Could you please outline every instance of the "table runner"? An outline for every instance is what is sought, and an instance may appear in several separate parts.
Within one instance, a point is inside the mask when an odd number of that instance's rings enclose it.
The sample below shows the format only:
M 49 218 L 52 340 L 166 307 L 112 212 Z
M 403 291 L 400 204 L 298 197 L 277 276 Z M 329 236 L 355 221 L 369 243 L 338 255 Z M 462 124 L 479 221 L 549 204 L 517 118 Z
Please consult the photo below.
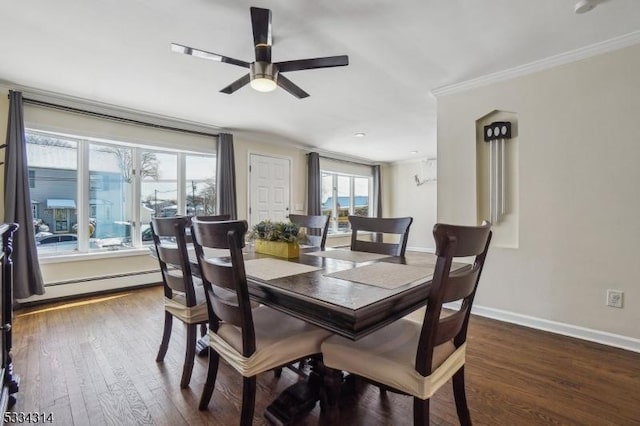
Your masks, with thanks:
M 339 249 L 341 250 L 333 250 L 321 251 L 305 253 L 307 255 L 331 258 L 341 260 L 351 261 L 357 263 L 376 260 L 391 257 L 390 255 L 381 254 Z
M 325 276 L 356 282 L 363 284 L 390 289 L 394 289 L 411 283 L 418 280 L 425 280 L 433 275 L 434 267 L 405 265 L 381 262 L 354 268 L 329 274 Z
M 249 276 L 264 280 L 270 280 L 293 275 L 303 274 L 321 269 L 317 267 L 271 258 L 259 258 L 245 261 L 245 271 L 247 276 Z

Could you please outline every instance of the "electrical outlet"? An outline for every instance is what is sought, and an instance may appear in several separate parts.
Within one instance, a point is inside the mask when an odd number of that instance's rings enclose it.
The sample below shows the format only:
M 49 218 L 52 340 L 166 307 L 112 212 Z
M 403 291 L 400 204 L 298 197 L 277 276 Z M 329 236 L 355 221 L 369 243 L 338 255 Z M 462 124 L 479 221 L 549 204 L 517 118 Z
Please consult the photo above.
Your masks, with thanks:
M 608 289 L 607 292 L 607 299 L 606 303 L 608 307 L 609 306 L 618 308 L 622 308 L 623 306 L 623 297 L 624 293 L 620 290 L 616 290 Z

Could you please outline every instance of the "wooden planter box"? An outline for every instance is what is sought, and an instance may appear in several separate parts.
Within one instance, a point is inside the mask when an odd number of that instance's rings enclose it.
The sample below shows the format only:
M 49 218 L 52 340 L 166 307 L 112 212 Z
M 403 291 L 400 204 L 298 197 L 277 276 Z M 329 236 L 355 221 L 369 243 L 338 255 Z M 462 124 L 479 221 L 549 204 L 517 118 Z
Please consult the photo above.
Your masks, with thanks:
M 255 251 L 259 253 L 267 254 L 278 257 L 287 258 L 295 258 L 299 256 L 299 245 L 296 243 L 289 243 L 285 242 L 273 241 L 259 240 L 255 240 Z

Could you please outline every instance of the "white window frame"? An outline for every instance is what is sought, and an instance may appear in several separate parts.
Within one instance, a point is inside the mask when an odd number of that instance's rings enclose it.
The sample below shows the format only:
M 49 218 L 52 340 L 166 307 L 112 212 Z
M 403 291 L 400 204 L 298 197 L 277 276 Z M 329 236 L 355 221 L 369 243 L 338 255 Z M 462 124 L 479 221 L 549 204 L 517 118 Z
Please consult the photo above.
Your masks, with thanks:
M 373 191 L 373 180 L 372 176 L 352 174 L 331 171 L 329 170 L 321 170 L 321 176 L 326 175 L 332 175 L 332 194 L 331 192 L 332 201 L 331 214 L 328 235 L 347 235 L 351 233 L 350 229 L 344 230 L 339 230 L 338 220 L 339 214 L 337 210 L 338 196 L 338 177 L 349 177 L 349 215 L 354 215 L 355 211 L 355 178 L 362 178 L 368 180 L 368 192 L 367 196 L 369 201 L 368 217 L 373 217 L 372 195 Z
M 140 145 L 119 141 L 88 138 L 82 136 L 43 131 L 30 127 L 26 129 L 26 133 L 46 135 L 52 137 L 77 142 L 77 207 L 78 240 L 77 251 L 40 256 L 41 263 L 56 263 L 62 261 L 75 261 L 84 257 L 93 258 L 107 257 L 128 256 L 136 252 L 143 254 L 148 254 L 148 245 L 142 242 L 140 221 L 141 213 L 141 187 L 140 164 L 142 151 L 161 152 L 169 152 L 177 154 L 177 196 L 178 214 L 182 215 L 186 214 L 186 197 L 185 164 L 187 155 L 216 158 L 215 153 L 190 150 L 181 150 L 169 149 L 160 146 Z M 89 221 L 90 207 L 90 192 L 93 188 L 89 172 L 89 154 L 91 144 L 98 144 L 104 146 L 126 147 L 132 149 L 134 169 L 133 174 L 132 215 L 134 219 L 131 232 L 132 244 L 131 249 L 126 247 L 115 251 L 106 251 L 102 249 L 90 249 Z

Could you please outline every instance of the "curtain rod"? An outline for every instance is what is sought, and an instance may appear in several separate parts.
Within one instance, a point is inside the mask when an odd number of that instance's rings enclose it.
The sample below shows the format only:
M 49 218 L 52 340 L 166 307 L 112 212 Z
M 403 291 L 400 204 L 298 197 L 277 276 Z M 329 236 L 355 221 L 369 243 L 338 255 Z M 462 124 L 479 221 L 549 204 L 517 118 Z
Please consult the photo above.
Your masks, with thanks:
M 35 105 L 70 112 L 93 117 L 131 124 L 155 128 L 163 130 L 167 130 L 211 137 L 218 137 L 218 134 L 197 131 L 185 129 L 164 125 L 156 124 L 138 120 L 116 116 L 108 114 L 95 112 L 73 107 L 61 105 L 49 102 L 27 98 L 23 98 L 23 103 Z
M 319 155 L 319 157 L 325 159 L 333 161 L 346 163 L 359 165 L 361 166 L 365 166 L 372 167 L 376 164 L 368 164 L 366 163 L 349 160 L 340 159 L 322 155 Z

